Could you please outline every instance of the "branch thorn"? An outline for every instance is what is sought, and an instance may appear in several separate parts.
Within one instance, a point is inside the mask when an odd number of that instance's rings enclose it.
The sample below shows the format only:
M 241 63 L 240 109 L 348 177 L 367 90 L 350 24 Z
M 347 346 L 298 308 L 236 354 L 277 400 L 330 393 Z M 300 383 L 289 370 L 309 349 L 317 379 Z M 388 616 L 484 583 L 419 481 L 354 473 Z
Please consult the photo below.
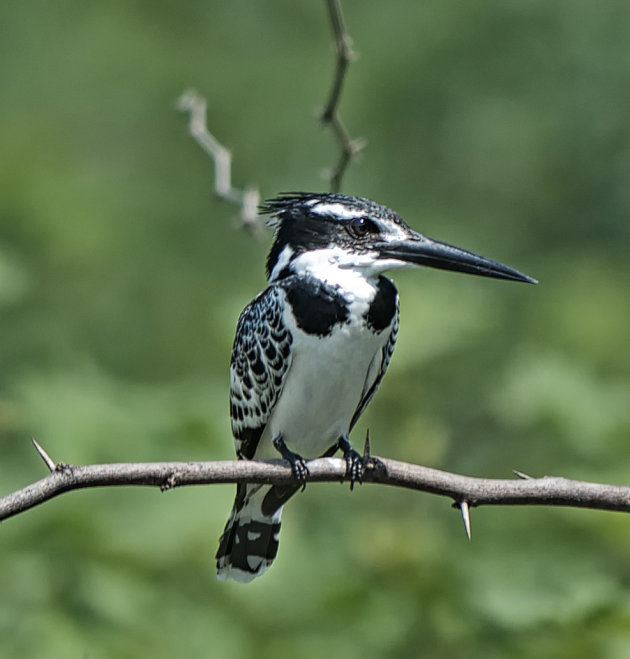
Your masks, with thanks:
M 459 506 L 465 528 L 466 534 L 469 540 L 471 540 L 471 528 L 469 503 L 465 500 L 459 501 Z
M 51 473 L 55 472 L 57 469 L 56 463 L 52 460 L 48 454 L 35 439 L 34 437 L 31 437 L 31 441 L 34 447 L 44 462 Z
M 520 471 L 514 470 L 513 471 L 514 475 L 516 475 L 519 479 L 526 480 L 531 480 L 534 478 Z

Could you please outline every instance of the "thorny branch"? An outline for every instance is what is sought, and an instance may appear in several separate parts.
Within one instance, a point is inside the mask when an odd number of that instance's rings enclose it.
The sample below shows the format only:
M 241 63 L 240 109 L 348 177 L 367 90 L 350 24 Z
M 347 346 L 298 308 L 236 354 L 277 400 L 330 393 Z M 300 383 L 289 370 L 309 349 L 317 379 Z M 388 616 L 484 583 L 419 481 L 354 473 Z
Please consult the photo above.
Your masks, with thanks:
M 630 487 L 594 483 L 554 477 L 507 479 L 492 479 L 469 477 L 393 460 L 367 456 L 363 482 L 395 486 L 434 494 L 451 498 L 462 514 L 468 536 L 470 537 L 470 508 L 485 505 L 546 505 L 630 512 Z M 165 490 L 180 486 L 246 482 L 266 484 L 290 484 L 294 482 L 291 468 L 282 461 L 246 461 L 128 463 L 75 466 L 54 462 L 42 448 L 33 440 L 38 452 L 51 472 L 48 476 L 22 489 L 0 498 L 0 521 L 16 515 L 68 491 L 85 488 L 115 486 L 153 486 Z M 320 458 L 308 462 L 310 473 L 306 482 L 341 482 L 349 480 L 345 477 L 346 461 L 336 458 Z
M 336 55 L 336 67 L 332 86 L 327 103 L 321 114 L 321 122 L 330 126 L 340 146 L 341 151 L 337 164 L 329 174 L 331 191 L 338 192 L 341 187 L 341 180 L 350 161 L 364 146 L 364 142 L 360 140 L 352 140 L 338 113 L 338 107 L 348 66 L 354 57 L 351 45 L 351 39 L 346 29 L 341 7 L 340 0 L 326 0 L 333 32 Z

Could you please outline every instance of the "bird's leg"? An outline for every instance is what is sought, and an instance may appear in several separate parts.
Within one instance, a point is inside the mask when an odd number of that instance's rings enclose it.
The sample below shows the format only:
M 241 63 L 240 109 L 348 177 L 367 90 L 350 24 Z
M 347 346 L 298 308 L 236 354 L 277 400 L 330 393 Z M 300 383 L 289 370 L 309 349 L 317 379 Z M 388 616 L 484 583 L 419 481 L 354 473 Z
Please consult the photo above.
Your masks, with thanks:
M 347 437 L 343 436 L 338 439 L 338 447 L 343 453 L 344 458 L 346 462 L 346 477 L 349 477 L 350 481 L 350 489 L 352 490 L 355 482 L 362 483 L 363 469 L 363 458 L 351 445 Z
M 301 487 L 302 491 L 304 491 L 306 486 L 306 480 L 310 473 L 305 460 L 299 455 L 288 449 L 281 435 L 279 435 L 273 439 L 273 445 L 281 455 L 283 459 L 289 462 L 295 479 Z

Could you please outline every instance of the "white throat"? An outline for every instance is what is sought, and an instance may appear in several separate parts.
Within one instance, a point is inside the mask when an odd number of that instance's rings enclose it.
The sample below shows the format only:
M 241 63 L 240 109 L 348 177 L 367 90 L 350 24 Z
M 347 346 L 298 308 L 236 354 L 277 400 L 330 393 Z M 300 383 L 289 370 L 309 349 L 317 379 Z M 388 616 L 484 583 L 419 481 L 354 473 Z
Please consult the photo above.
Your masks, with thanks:
M 360 254 L 348 252 L 338 247 L 333 246 L 300 254 L 291 263 L 291 269 L 296 275 L 312 276 L 326 283 L 348 290 L 352 290 L 357 286 L 357 282 L 362 281 L 374 285 L 379 275 L 388 270 L 413 267 L 413 265 L 406 262 L 394 259 L 379 259 L 375 252 L 367 252 Z M 287 246 L 283 252 L 279 261 L 281 261 Z
M 376 260 L 373 255 L 368 254 L 362 255 L 351 254 L 338 247 L 331 247 L 307 252 L 296 257 L 291 264 L 291 269 L 297 276 L 310 276 L 330 285 L 338 287 L 343 290 L 352 291 L 367 284 L 371 289 L 382 268 L 376 267 Z

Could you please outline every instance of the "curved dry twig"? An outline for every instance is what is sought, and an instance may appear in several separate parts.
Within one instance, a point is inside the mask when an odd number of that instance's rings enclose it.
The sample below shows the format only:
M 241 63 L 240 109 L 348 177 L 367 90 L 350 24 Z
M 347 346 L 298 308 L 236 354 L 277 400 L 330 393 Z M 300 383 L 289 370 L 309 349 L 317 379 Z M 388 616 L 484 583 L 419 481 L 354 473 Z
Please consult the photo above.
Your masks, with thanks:
M 231 179 L 231 152 L 218 141 L 207 128 L 207 101 L 194 90 L 188 90 L 177 100 L 177 110 L 189 113 L 189 132 L 195 140 L 213 160 L 214 166 L 214 192 L 220 199 L 239 205 L 243 226 L 255 232 L 260 231 L 263 225 L 258 214 L 257 210 L 261 195 L 257 189 L 251 188 L 241 190 L 232 186 Z
M 368 456 L 365 461 L 363 482 L 388 485 L 426 492 L 451 498 L 462 514 L 467 533 L 470 537 L 469 507 L 485 505 L 547 505 L 630 512 L 630 487 L 579 481 L 558 477 L 550 477 L 519 479 L 493 479 L 469 477 L 393 460 Z M 292 469 L 282 461 L 246 461 L 127 463 L 75 466 L 55 462 L 35 443 L 37 449 L 51 471 L 48 476 L 22 489 L 0 498 L 0 521 L 14 516 L 68 491 L 86 488 L 112 486 L 153 486 L 166 490 L 175 487 L 221 483 L 238 483 L 289 484 L 293 482 Z M 308 482 L 347 482 L 345 460 L 337 458 L 320 458 L 309 462 Z
M 360 140 L 352 140 L 338 113 L 338 107 L 348 66 L 354 57 L 351 45 L 351 40 L 345 26 L 340 0 L 326 0 L 333 33 L 336 56 L 336 64 L 333 82 L 328 100 L 321 114 L 321 119 L 324 124 L 329 124 L 340 146 L 340 154 L 338 162 L 329 175 L 331 191 L 338 192 L 341 187 L 341 180 L 350 161 L 364 146 L 364 142 Z

